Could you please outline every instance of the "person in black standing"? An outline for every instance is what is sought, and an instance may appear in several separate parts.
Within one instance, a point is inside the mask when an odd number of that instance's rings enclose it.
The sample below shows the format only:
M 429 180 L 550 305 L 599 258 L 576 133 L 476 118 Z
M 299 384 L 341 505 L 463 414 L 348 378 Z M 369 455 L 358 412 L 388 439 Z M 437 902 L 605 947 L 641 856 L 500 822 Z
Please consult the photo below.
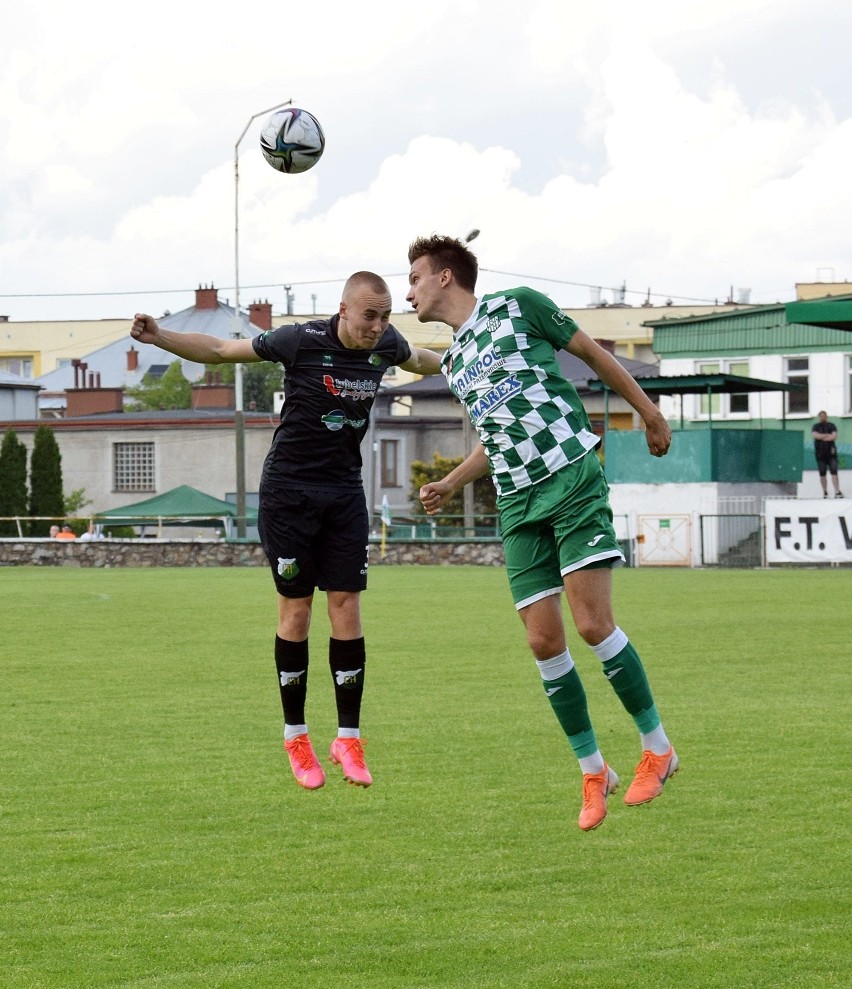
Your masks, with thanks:
M 421 375 L 440 373 L 440 357 L 430 350 L 412 348 L 390 323 L 391 293 L 381 276 L 360 270 L 346 280 L 338 313 L 330 318 L 279 327 L 251 339 L 221 339 L 207 335 L 164 330 L 149 315 L 137 314 L 131 330 L 132 337 L 186 359 L 205 364 L 277 361 L 285 367 L 283 408 L 263 469 L 259 490 L 259 530 L 278 594 L 278 625 L 274 649 L 284 716 L 284 743 L 296 781 L 311 791 L 324 785 L 325 776 L 309 738 L 305 712 L 309 658 L 308 637 L 315 589 L 326 592 L 331 631 L 328 654 L 338 713 L 338 731 L 330 750 L 331 761 L 342 766 L 344 780 L 359 786 L 370 786 L 373 780 L 365 761 L 359 729 L 366 657 L 360 610 L 360 595 L 367 585 L 369 518 L 362 481 L 360 444 L 368 428 L 370 412 L 385 370 L 394 365 Z
M 827 411 L 819 411 L 818 416 L 818 422 L 812 427 L 812 435 L 814 442 L 814 451 L 824 498 L 829 498 L 828 491 L 827 475 L 830 473 L 836 498 L 844 497 L 839 487 L 838 468 L 838 458 L 836 445 L 837 433 L 837 427 L 831 422 L 827 420 Z

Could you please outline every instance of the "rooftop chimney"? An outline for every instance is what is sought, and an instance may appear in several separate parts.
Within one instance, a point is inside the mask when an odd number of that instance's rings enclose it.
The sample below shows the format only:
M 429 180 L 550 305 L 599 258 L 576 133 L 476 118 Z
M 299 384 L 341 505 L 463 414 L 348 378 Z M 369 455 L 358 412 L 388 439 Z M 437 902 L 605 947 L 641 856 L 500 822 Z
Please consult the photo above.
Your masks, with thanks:
M 249 305 L 249 318 L 251 323 L 263 331 L 267 331 L 272 329 L 272 305 L 267 301 L 263 302 L 254 302 Z
M 211 375 L 205 375 L 206 383 L 199 383 L 191 385 L 191 408 L 196 409 L 235 409 L 235 385 L 222 384 L 218 372 Z
M 138 369 L 138 360 L 139 354 L 132 345 L 126 354 L 127 364 L 126 371 L 134 371 Z
M 88 368 L 88 364 L 76 358 L 72 360 L 72 365 L 74 372 L 74 388 L 76 389 L 81 387 L 85 388 L 86 384 L 86 372 Z
M 199 286 L 196 290 L 196 297 L 195 308 L 201 310 L 209 310 L 218 308 L 218 293 L 214 286 L 210 285 L 209 287 L 205 286 Z

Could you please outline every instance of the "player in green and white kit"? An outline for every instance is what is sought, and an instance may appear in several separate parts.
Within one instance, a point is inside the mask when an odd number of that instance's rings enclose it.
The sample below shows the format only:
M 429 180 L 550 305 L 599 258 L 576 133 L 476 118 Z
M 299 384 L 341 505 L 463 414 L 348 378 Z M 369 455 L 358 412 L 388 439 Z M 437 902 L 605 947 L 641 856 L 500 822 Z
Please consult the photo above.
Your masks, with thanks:
M 495 483 L 510 587 L 550 702 L 583 772 L 583 803 L 578 824 L 585 831 L 599 826 L 606 816 L 606 799 L 618 786 L 618 777 L 603 759 L 591 724 L 585 693 L 566 642 L 560 596 L 564 589 L 577 630 L 601 660 L 604 672 L 640 732 L 642 755 L 624 801 L 630 805 L 644 804 L 661 794 L 664 782 L 678 769 L 678 758 L 664 730 L 639 656 L 612 616 L 611 567 L 624 562 L 613 527 L 607 485 L 594 449 L 599 444 L 574 386 L 561 374 L 555 353 L 563 348 L 585 361 L 602 381 L 629 402 L 644 419 L 649 452 L 658 457 L 668 452 L 672 434 L 663 416 L 622 366 L 541 293 L 524 287 L 477 298 L 474 291 L 479 267 L 472 251 L 454 238 L 435 236 L 416 240 L 410 248 L 409 301 L 421 322 L 442 320 L 454 328 L 454 338 L 441 363 L 452 391 L 464 404 L 481 441 L 472 454 L 441 481 L 424 485 L 419 495 L 428 513 L 434 515 L 457 489 L 490 471 Z

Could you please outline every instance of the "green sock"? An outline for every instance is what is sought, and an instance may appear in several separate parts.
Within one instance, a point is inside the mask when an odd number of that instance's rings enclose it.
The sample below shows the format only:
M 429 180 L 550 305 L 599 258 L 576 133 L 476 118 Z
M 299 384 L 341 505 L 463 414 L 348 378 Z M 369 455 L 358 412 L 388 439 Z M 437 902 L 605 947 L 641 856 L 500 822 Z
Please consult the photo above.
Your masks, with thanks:
M 661 723 L 642 663 L 632 644 L 628 641 L 622 650 L 612 658 L 603 662 L 603 670 L 624 707 L 631 716 L 640 732 L 646 734 L 652 731 Z
M 543 680 L 543 686 L 556 716 L 577 758 L 581 758 L 594 754 L 598 748 L 589 715 L 585 691 L 576 669 L 572 666 L 571 670 L 554 680 Z

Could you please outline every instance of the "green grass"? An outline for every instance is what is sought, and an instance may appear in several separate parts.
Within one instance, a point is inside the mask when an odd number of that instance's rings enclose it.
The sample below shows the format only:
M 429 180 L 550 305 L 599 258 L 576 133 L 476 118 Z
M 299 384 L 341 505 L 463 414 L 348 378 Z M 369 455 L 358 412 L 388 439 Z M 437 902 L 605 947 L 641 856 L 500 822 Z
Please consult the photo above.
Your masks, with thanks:
M 652 806 L 628 809 L 616 795 L 603 828 L 588 835 L 578 831 L 579 773 L 547 703 L 499 569 L 375 567 L 364 603 L 369 658 L 363 722 L 375 784 L 369 791 L 348 787 L 332 772 L 325 788 L 311 794 L 295 786 L 281 749 L 281 718 L 272 653 L 276 602 L 266 570 L 109 570 L 10 568 L 0 572 L 2 707 L 0 722 L 0 989 L 391 989 L 451 989 L 824 987 L 848 985 L 850 710 L 850 571 L 618 571 L 615 614 L 644 657 L 662 716 L 681 756 L 682 769 Z M 605 757 L 627 779 L 638 757 L 637 736 L 591 654 L 570 632 Z M 325 644 L 328 628 L 321 594 L 314 620 L 308 718 L 322 756 L 336 726 Z

